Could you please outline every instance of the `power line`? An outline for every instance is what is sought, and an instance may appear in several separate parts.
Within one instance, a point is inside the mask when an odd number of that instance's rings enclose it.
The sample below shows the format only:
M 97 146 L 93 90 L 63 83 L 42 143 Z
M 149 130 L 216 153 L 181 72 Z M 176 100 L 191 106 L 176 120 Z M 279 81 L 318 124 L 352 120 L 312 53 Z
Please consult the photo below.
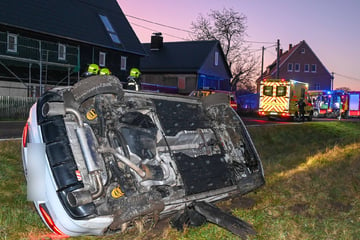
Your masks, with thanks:
M 164 27 L 165 27 L 176 30 L 181 31 L 192 34 L 194 33 L 188 30 L 183 29 L 175 27 L 174 27 L 167 25 L 155 22 L 141 18 L 135 16 L 127 15 L 125 16 L 132 18 L 146 22 L 157 25 Z
M 191 34 L 194 34 L 194 32 L 184 29 L 163 24 L 149 20 L 142 18 L 126 14 L 125 16 L 142 21 L 160 26 L 176 30 L 184 32 Z M 276 46 L 276 43 L 276 42 L 258 41 L 243 40 L 247 43 L 262 44 L 274 44 L 275 42 L 275 45 L 269 47 Z M 153 29 L 147 28 L 143 26 L 135 24 L 136 23 L 130 23 L 132 24 L 146 29 L 154 31 Z M 172 36 L 180 39 L 186 40 L 188 40 L 180 37 Z M 172 35 L 166 34 L 170 36 Z
M 265 50 L 269 48 L 272 48 L 278 45 L 275 44 L 270 46 L 264 47 Z
M 173 29 L 179 31 L 185 32 L 190 34 L 194 34 L 194 32 L 184 29 L 156 22 L 142 18 L 126 14 L 125 15 L 125 16 L 131 18 L 139 20 L 145 22 L 168 28 Z M 268 46 L 264 49 L 276 46 L 276 42 L 258 41 L 243 40 L 247 43 L 262 44 L 273 44 L 270 46 Z M 157 30 L 152 29 L 132 22 L 131 24 L 148 30 L 156 32 Z M 164 33 L 164 35 L 166 35 L 183 40 L 189 40 L 187 39 L 169 34 Z M 161 31 L 162 33 L 164 32 L 162 31 Z
M 263 44 L 274 44 L 275 43 L 276 45 L 276 42 L 269 42 L 255 41 L 244 40 L 244 42 L 250 43 Z
M 334 74 L 339 76 L 345 78 L 352 80 L 360 81 L 360 79 L 358 78 L 353 77 L 344 75 L 343 74 L 335 73 L 334 71 Z
M 140 27 L 153 32 L 158 32 L 158 30 L 153 29 L 143 26 L 142 25 L 131 22 L 130 23 L 130 24 L 135 26 Z M 162 34 L 165 35 L 179 39 L 187 41 L 189 39 L 184 38 L 169 34 L 165 33 L 162 30 Z

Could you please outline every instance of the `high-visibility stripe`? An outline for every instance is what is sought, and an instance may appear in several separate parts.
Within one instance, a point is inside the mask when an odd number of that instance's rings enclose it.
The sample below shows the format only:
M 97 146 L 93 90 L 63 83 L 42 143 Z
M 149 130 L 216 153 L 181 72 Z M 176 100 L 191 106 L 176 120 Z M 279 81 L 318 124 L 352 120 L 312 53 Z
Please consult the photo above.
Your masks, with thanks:
M 264 90 L 264 86 L 272 86 L 273 88 L 273 96 L 261 96 L 260 99 L 259 109 L 260 111 L 269 112 L 288 112 L 289 110 L 289 102 L 290 92 L 288 88 L 287 91 L 287 95 L 285 96 L 279 97 L 275 97 L 278 85 L 279 86 L 284 86 L 286 87 L 290 84 L 287 82 L 267 82 L 260 85 L 260 90 L 262 94 Z

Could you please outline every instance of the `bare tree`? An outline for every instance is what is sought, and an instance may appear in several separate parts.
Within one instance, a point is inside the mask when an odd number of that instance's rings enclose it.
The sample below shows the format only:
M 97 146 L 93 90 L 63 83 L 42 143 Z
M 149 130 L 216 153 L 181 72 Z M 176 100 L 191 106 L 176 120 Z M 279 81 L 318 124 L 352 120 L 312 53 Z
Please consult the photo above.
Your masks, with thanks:
M 192 32 L 193 30 L 192 38 L 196 40 L 218 40 L 220 43 L 233 76 L 231 83 L 232 90 L 236 90 L 236 86 L 251 92 L 255 92 L 255 84 L 253 80 L 258 69 L 258 62 L 249 50 L 249 46 L 245 43 L 244 38 L 246 35 L 246 23 L 247 19 L 245 15 L 237 12 L 232 9 L 228 9 L 224 8 L 223 10 L 212 10 L 204 17 L 201 13 L 197 18 L 196 22 L 192 22 Z

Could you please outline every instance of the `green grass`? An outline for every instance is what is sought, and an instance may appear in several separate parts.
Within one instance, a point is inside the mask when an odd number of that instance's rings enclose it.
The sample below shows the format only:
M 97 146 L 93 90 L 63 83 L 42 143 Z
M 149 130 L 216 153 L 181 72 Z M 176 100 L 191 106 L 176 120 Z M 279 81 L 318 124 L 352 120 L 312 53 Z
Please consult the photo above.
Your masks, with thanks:
M 256 200 L 256 206 L 248 211 L 240 211 L 239 214 L 246 216 L 258 231 L 258 235 L 252 239 L 357 239 L 360 235 L 359 207 L 360 197 L 360 124 L 346 122 L 318 122 L 299 125 L 270 127 L 272 129 L 255 128 L 250 130 L 264 164 L 267 183 L 265 187 L 254 193 L 248 195 Z M 270 141 L 271 145 L 266 144 Z
M 333 122 L 313 122 L 302 124 L 274 126 L 249 127 L 249 131 L 261 157 L 265 171 L 266 185 L 254 192 L 243 197 L 255 203 L 246 208 L 232 205 L 231 201 L 225 201 L 219 205 L 230 207 L 233 214 L 252 224 L 257 231 L 257 235 L 248 237 L 253 240 L 277 240 L 281 239 L 292 240 L 348 240 L 359 239 L 360 233 L 360 122 L 351 122 L 335 121 Z M 44 226 L 37 215 L 31 203 L 26 201 L 26 189 L 21 162 L 20 141 L 6 141 L 0 143 L 0 239 L 55 239 Z M 186 240 L 195 239 L 239 239 L 238 237 L 212 224 L 207 224 L 198 228 L 189 228 L 182 232 L 174 230 L 167 226 L 160 230 L 150 231 L 140 234 L 134 229 L 126 233 L 103 237 L 85 236 L 71 239 L 178 239 Z
M 1 141 L 0 144 L 0 217 L 0 239 L 27 239 L 26 234 L 33 231 L 46 231 L 46 229 L 40 221 L 39 217 L 35 212 L 33 205 L 29 202 L 26 201 L 26 186 L 23 172 L 21 156 L 20 141 Z

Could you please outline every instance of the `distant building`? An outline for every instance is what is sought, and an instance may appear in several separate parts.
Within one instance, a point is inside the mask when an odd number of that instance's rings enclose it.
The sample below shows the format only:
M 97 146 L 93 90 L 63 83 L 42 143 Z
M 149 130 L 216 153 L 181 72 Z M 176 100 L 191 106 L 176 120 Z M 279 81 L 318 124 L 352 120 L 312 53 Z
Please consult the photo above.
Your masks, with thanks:
M 57 85 L 72 85 L 80 79 L 82 73 L 86 71 L 88 65 L 94 63 L 110 69 L 112 73 L 122 79 L 127 79 L 130 67 L 139 67 L 140 59 L 145 53 L 141 44 L 118 4 L 116 0 L 99 1 L 95 0 L 65 0 L 59 1 L 37 0 L 0 0 L 0 95 L 11 96 L 38 96 L 47 89 Z
M 285 52 L 280 48 L 279 71 L 279 78 L 289 79 L 293 79 L 299 81 L 309 83 L 309 90 L 332 90 L 333 86 L 332 80 L 333 80 L 332 76 L 316 55 L 304 40 L 294 46 L 289 45 L 289 49 Z M 257 83 L 258 87 L 261 79 L 266 78 L 277 78 L 277 60 L 275 59 L 273 63 L 269 65 L 265 71 L 262 76 L 257 79 Z
M 151 43 L 142 44 L 148 56 L 141 59 L 140 68 L 142 73 L 141 80 L 144 88 L 148 88 L 152 90 L 167 91 L 182 94 L 188 94 L 192 91 L 198 89 L 206 89 L 229 90 L 230 86 L 231 73 L 219 42 L 217 41 L 194 41 L 172 42 L 163 42 L 163 38 L 160 33 L 155 33 L 151 39 Z

